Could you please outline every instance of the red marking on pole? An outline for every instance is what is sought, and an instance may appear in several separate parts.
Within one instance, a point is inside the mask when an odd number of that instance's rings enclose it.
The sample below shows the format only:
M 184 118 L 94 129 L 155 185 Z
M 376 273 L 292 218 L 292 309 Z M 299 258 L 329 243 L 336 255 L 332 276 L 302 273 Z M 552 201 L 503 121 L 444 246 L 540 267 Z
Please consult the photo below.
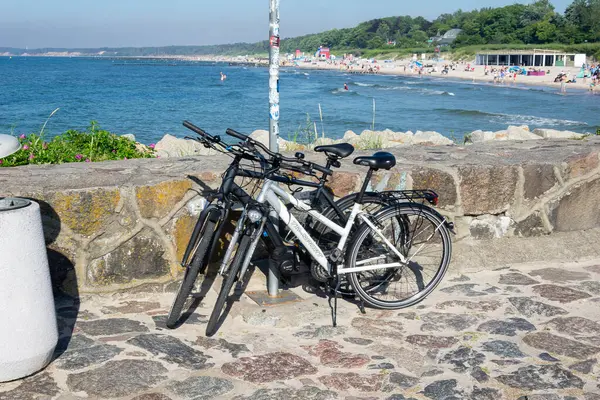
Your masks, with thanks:
M 278 48 L 279 48 L 280 44 L 280 38 L 277 36 L 271 36 L 270 39 L 270 43 L 271 47 Z

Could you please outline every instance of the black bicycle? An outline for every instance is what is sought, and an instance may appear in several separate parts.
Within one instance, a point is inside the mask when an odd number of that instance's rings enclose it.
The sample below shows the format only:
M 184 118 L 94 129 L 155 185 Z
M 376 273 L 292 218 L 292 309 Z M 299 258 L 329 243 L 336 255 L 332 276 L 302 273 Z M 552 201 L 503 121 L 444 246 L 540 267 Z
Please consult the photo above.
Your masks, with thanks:
M 252 178 L 259 181 L 268 176 L 270 180 L 289 185 L 314 188 L 308 195 L 310 207 L 322 211 L 323 215 L 343 226 L 357 199 L 358 194 L 350 195 L 336 202 L 325 184 L 332 168 L 341 166 L 339 160 L 352 154 L 353 146 L 344 144 L 316 148 L 327 155 L 327 167 L 322 167 L 306 161 L 300 152 L 293 159 L 269 152 L 263 145 L 245 136 L 229 130 L 236 138 L 244 137 L 243 143 L 234 146 L 228 145 L 217 136 L 212 136 L 187 121 L 183 125 L 199 134 L 198 140 L 205 145 L 230 155 L 234 159 L 223 177 L 223 182 L 217 193 L 210 198 L 211 202 L 201 213 L 181 263 L 185 268 L 185 274 L 168 317 L 167 326 L 175 327 L 185 303 L 200 272 L 206 268 L 220 236 L 232 204 L 239 201 L 246 207 L 254 202 L 252 197 L 240 186 L 234 182 L 236 177 Z M 416 201 L 426 201 L 432 204 L 437 204 L 437 195 L 431 191 L 409 191 L 376 193 L 363 191 L 361 202 L 376 211 L 392 204 L 406 212 L 397 214 L 406 236 L 411 230 L 411 216 L 431 214 L 439 221 L 443 221 L 445 229 L 452 225 L 431 209 Z M 310 270 L 320 282 L 331 278 L 318 273 L 295 251 L 293 246 L 287 246 L 276 228 L 267 220 L 260 236 L 268 247 L 283 276 L 304 273 Z M 335 242 L 326 226 L 309 218 L 304 224 L 314 238 L 319 237 L 318 242 L 326 254 L 335 251 L 327 245 Z M 374 291 L 392 279 L 393 271 L 387 273 L 356 289 L 362 292 Z M 282 168 L 316 177 L 318 182 L 305 181 L 281 173 Z M 347 295 L 355 293 L 347 279 L 341 279 L 335 284 L 337 291 Z M 259 164 L 261 168 L 259 172 L 245 168 L 241 164 L 244 160 Z M 232 254 L 226 254 L 219 270 L 222 275 L 227 269 Z M 266 159 L 257 149 L 269 154 L 271 160 Z M 241 255 L 236 254 L 231 264 L 238 262 Z M 248 244 L 241 241 L 238 248 L 243 248 Z M 242 226 L 235 230 L 239 237 Z M 315 171 L 322 175 L 317 176 Z

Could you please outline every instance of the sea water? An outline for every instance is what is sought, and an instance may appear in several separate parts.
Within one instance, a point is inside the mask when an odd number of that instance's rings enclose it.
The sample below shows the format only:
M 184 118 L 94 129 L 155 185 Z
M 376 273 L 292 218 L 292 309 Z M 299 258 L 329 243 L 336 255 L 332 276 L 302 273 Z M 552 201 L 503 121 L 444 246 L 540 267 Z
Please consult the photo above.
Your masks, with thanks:
M 269 128 L 268 69 L 248 66 L 231 66 L 227 64 L 170 60 L 88 58 L 0 57 L 0 133 L 16 134 L 38 132 L 53 110 L 60 108 L 48 122 L 45 131 L 49 137 L 71 129 L 85 129 L 93 119 L 104 129 L 120 134 L 133 133 L 138 140 L 147 144 L 158 141 L 166 132 L 181 137 L 191 133 L 180 125 L 186 119 L 215 134 L 223 134 L 228 127 L 244 132 Z M 543 127 L 580 132 L 595 132 L 600 125 L 600 96 L 572 89 L 565 95 L 558 94 L 558 88 L 513 85 L 495 86 L 490 83 L 465 81 L 449 78 L 352 75 L 336 71 L 316 71 L 291 67 L 281 69 L 280 85 L 281 97 L 280 127 L 283 139 L 303 139 L 309 127 L 313 132 L 315 121 L 318 134 L 340 139 L 348 129 L 358 133 L 375 125 L 376 130 L 408 131 L 431 130 L 459 140 L 467 133 L 478 129 L 496 131 L 511 125 L 527 125 L 531 128 Z M 220 81 L 220 71 L 228 75 L 225 81 Z M 344 83 L 348 83 L 349 91 L 344 90 Z

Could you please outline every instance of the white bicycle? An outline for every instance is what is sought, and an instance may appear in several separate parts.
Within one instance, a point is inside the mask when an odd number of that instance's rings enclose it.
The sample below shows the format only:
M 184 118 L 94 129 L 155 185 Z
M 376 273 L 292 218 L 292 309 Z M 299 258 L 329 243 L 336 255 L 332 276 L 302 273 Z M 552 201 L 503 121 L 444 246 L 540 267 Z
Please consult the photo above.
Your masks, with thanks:
M 292 244 L 279 253 L 288 253 L 287 262 L 308 264 L 313 276 L 318 280 L 337 287 L 331 293 L 338 293 L 341 277 L 346 277 L 358 297 L 368 305 L 383 309 L 398 309 L 411 306 L 421 301 L 434 290 L 444 276 L 451 258 L 451 244 L 449 230 L 452 225 L 434 209 L 419 203 L 400 202 L 384 208 L 372 215 L 363 211 L 363 198 L 374 171 L 389 170 L 396 165 L 395 156 L 386 152 L 378 152 L 372 156 L 355 158 L 354 164 L 369 167 L 368 172 L 345 225 L 339 225 L 280 187 L 278 182 L 271 178 L 282 170 L 289 169 L 311 175 L 313 169 L 323 172 L 325 168 L 297 158 L 288 158 L 270 151 L 245 135 L 229 129 L 228 134 L 243 141 L 240 145 L 254 153 L 266 170 L 260 192 L 255 201 L 248 203 L 239 219 L 226 252 L 220 264 L 219 273 L 223 278 L 222 287 L 207 326 L 207 336 L 214 335 L 223 321 L 231 304 L 228 300 L 238 298 L 248 279 L 249 266 L 270 214 L 274 212 L 293 235 Z M 339 237 L 338 245 L 332 250 L 323 251 L 307 231 L 291 213 L 286 205 L 307 213 L 320 224 Z M 255 147 L 260 148 L 271 157 L 268 161 Z

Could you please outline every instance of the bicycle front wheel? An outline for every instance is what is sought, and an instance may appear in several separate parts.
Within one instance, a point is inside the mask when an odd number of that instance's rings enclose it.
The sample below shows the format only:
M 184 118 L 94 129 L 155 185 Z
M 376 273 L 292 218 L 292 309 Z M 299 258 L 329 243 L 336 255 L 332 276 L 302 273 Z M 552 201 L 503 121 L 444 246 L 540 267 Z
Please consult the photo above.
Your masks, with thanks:
M 424 300 L 440 282 L 447 271 L 451 256 L 451 244 L 449 232 L 444 221 L 438 213 L 426 206 L 414 204 L 404 204 L 386 208 L 374 217 L 374 222 L 379 232 L 405 257 L 403 262 L 377 232 L 366 224 L 362 224 L 357 231 L 349 248 L 346 266 L 350 268 L 382 265 L 382 267 L 367 271 L 350 273 L 349 278 L 353 289 L 366 303 L 374 307 L 384 309 L 399 309 L 412 306 Z
M 200 237 L 195 251 L 193 254 L 191 263 L 187 267 L 182 281 L 167 318 L 166 326 L 171 329 L 175 328 L 180 317 L 183 308 L 198 276 L 199 272 L 208 262 L 208 258 L 210 255 L 208 251 L 213 240 L 213 235 L 215 231 L 215 222 L 208 219 L 200 232 Z
M 234 287 L 235 282 L 241 281 L 240 273 L 241 267 L 244 261 L 245 255 L 250 245 L 251 240 L 251 236 L 246 234 L 241 239 L 234 257 L 229 267 L 227 272 L 223 277 L 223 283 L 216 302 L 208 322 L 206 329 L 206 336 L 210 337 L 217 333 L 217 332 L 224 320 L 233 301 L 230 297 L 231 292 Z M 235 289 L 233 295 L 235 297 Z

